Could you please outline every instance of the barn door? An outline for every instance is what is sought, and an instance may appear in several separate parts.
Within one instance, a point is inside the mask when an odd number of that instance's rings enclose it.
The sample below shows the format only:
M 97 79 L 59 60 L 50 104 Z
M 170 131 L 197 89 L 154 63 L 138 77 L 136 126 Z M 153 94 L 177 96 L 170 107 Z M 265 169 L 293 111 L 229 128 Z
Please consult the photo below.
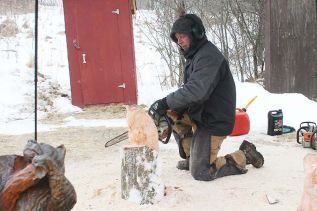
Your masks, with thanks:
M 132 29 L 131 22 L 131 13 L 129 4 L 129 0 L 64 0 L 64 6 L 66 26 L 67 41 L 69 54 L 73 54 L 72 59 L 69 55 L 69 60 L 71 72 L 72 96 L 78 99 L 73 100 L 73 104 L 85 105 L 92 104 L 114 103 L 118 102 L 131 103 L 136 103 L 136 87 Z M 68 28 L 73 32 L 67 32 Z

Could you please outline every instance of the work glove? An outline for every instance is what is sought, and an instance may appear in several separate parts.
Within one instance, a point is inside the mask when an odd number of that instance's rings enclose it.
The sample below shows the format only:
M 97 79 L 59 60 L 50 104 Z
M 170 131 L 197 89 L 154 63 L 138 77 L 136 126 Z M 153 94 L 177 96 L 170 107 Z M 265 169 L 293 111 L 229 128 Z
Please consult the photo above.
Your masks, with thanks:
M 151 106 L 152 108 L 155 112 L 156 113 L 160 116 L 162 116 L 166 114 L 166 112 L 169 108 L 166 101 L 166 96 L 165 98 L 155 101 Z

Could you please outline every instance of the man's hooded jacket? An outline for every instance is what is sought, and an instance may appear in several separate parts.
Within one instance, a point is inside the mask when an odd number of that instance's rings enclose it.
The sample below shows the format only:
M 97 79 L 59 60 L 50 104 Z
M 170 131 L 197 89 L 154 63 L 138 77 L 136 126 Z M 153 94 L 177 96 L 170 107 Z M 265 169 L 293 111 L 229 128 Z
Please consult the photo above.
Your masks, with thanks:
M 180 88 L 167 96 L 166 101 L 170 109 L 177 111 L 184 111 L 188 113 L 190 117 L 199 127 L 203 127 L 213 135 L 222 136 L 229 135 L 232 131 L 234 125 L 236 101 L 236 95 L 235 84 L 227 61 L 222 54 L 214 44 L 207 40 L 202 22 L 196 15 L 188 14 L 176 20 L 172 27 L 171 36 L 174 42 L 178 42 L 175 36 L 175 32 L 180 32 L 187 33 L 191 40 L 191 45 L 187 52 L 182 51 L 186 59 L 186 63 L 184 73 L 184 85 Z

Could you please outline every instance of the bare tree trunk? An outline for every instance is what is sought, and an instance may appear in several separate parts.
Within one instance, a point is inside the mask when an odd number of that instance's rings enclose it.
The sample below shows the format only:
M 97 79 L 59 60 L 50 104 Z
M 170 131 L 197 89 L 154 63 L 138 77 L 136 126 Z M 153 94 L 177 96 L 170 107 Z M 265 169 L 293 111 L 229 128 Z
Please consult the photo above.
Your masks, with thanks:
M 179 87 L 183 84 L 184 80 L 184 75 L 185 63 L 185 59 L 180 50 L 179 51 L 179 68 L 178 73 L 179 71 L 178 83 L 178 87 Z M 177 6 L 176 16 L 178 17 L 183 16 L 186 14 L 185 2 L 183 1 L 181 1 Z
M 255 6 L 254 13 L 251 13 L 248 15 L 249 19 L 248 21 L 246 17 L 246 12 L 243 11 L 241 7 L 241 2 L 237 0 L 232 1 L 228 1 L 232 13 L 236 19 L 242 33 L 241 36 L 245 37 L 247 42 L 252 46 L 252 50 L 253 70 L 249 77 L 251 79 L 258 79 L 260 75 L 258 71 L 258 62 L 261 57 L 263 53 L 264 48 L 261 48 L 263 42 L 263 38 L 262 36 L 263 32 L 262 27 L 263 29 L 263 23 L 262 19 L 263 9 L 263 1 L 259 0 Z M 251 27 L 250 24 L 254 24 Z M 258 52 L 261 50 L 261 53 Z
M 229 28 L 230 27 L 228 31 L 229 31 L 231 38 L 232 36 L 234 47 L 233 46 L 234 50 L 235 53 L 231 55 L 234 55 L 233 59 L 236 64 L 237 70 L 238 68 L 238 73 L 236 74 L 240 75 L 240 81 L 244 82 L 245 81 L 244 72 L 241 62 L 242 59 L 240 53 L 241 55 L 241 47 L 239 47 L 239 42 L 237 36 L 238 33 L 235 30 L 233 25 L 231 24 L 229 24 Z
M 156 0 L 154 3 L 154 10 L 157 15 L 155 22 L 149 29 L 152 33 L 146 32 L 149 39 L 153 43 L 153 47 L 158 51 L 168 67 L 167 73 L 164 78 L 159 80 L 165 83 L 161 85 L 173 86 L 176 84 L 179 86 L 183 84 L 183 69 L 185 65 L 185 61 L 175 45 L 170 41 L 169 34 L 173 23 L 177 17 L 184 14 L 189 11 L 198 15 L 204 23 L 208 35 L 212 34 L 214 44 L 219 46 L 224 55 L 231 64 L 237 64 L 237 68 L 242 81 L 245 79 L 256 80 L 263 77 L 264 64 L 263 62 L 264 58 L 263 54 L 264 50 L 263 43 L 263 4 L 264 0 L 218 0 L 214 1 L 200 0 L 195 1 L 187 0 Z M 229 41 L 235 36 L 234 45 Z M 156 36 L 153 34 L 158 32 L 160 36 Z
M 257 58 L 258 60 L 257 55 L 257 46 L 255 46 L 257 45 L 253 46 L 253 67 L 254 79 L 258 79 L 258 63 Z

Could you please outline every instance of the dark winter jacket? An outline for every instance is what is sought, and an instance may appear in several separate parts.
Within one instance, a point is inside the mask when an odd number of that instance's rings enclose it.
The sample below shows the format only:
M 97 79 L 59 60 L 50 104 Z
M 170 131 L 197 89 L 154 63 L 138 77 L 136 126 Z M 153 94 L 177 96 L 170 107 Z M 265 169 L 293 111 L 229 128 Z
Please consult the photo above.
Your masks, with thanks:
M 186 110 L 186 111 L 194 122 L 195 121 L 198 127 L 204 127 L 213 135 L 223 136 L 231 133 L 234 125 L 236 101 L 236 94 L 235 85 L 228 63 L 220 51 L 211 42 L 204 38 L 197 43 L 195 47 L 189 50 L 189 52 L 185 53 L 186 63 L 184 74 L 184 85 L 180 88 L 167 96 L 166 101 L 169 107 L 173 110 Z

